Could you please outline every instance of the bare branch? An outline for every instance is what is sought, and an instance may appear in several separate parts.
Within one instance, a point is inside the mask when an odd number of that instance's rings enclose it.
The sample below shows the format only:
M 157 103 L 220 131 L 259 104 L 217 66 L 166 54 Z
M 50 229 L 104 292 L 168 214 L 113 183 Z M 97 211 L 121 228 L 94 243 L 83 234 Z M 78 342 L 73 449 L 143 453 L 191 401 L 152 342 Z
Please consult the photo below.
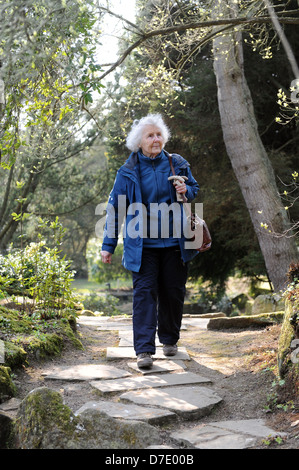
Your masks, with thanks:
M 126 19 L 120 15 L 114 12 L 113 12 L 107 8 L 100 6 L 98 8 L 105 11 L 110 15 L 119 19 L 122 21 L 123 21 L 132 27 L 136 30 L 140 32 L 139 33 L 143 34 L 143 32 L 137 25 Z
M 293 72 L 296 79 L 299 79 L 299 70 L 294 54 L 287 38 L 281 26 L 276 13 L 272 4 L 269 0 L 264 0 L 264 3 L 268 11 L 272 21 L 273 25 L 276 30 L 279 37 L 284 48 L 290 64 Z
M 165 28 L 157 29 L 143 33 L 141 37 L 130 46 L 110 68 L 99 77 L 99 81 L 103 79 L 112 72 L 119 66 L 120 66 L 131 52 L 149 39 L 155 37 L 168 35 L 175 32 L 182 32 L 193 29 L 202 29 L 209 28 L 213 26 L 227 26 L 224 30 L 240 25 L 264 24 L 270 23 L 272 20 L 270 16 L 260 16 L 251 18 L 245 17 L 233 18 L 229 18 L 218 20 L 209 20 L 176 25 Z M 299 18 L 286 17 L 282 16 L 280 18 L 280 22 L 286 24 L 299 24 Z M 220 30 L 210 34 L 208 37 L 203 39 L 203 43 L 213 38 L 214 35 L 219 34 Z

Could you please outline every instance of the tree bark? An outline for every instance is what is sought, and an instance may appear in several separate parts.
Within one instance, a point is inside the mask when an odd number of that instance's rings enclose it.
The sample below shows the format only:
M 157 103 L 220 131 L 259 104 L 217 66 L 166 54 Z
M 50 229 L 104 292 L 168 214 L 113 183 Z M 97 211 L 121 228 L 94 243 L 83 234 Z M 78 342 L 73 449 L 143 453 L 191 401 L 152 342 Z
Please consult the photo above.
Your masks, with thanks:
M 218 92 L 218 101 L 224 140 L 227 152 L 247 206 L 254 227 L 269 276 L 275 291 L 286 288 L 286 276 L 290 263 L 299 259 L 294 237 L 282 236 L 290 227 L 286 211 L 283 206 L 279 195 L 272 166 L 259 135 L 250 92 L 244 74 L 242 40 L 241 32 L 237 29 L 215 37 L 213 41 L 214 57 L 214 72 L 216 77 Z M 231 1 L 214 0 L 214 14 L 218 17 L 220 13 L 225 17 L 236 15 L 236 4 Z M 267 224 L 268 228 L 264 228 L 261 224 Z

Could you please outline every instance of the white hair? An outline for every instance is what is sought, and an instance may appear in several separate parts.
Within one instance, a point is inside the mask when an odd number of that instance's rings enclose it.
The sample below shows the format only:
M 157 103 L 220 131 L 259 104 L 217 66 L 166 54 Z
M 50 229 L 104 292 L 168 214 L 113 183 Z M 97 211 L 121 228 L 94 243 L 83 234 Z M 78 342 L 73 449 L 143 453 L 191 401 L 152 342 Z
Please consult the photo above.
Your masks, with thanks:
M 150 114 L 138 120 L 134 120 L 131 130 L 128 135 L 126 141 L 127 148 L 136 153 L 139 150 L 143 132 L 145 127 L 149 125 L 153 125 L 160 129 L 162 135 L 163 141 L 163 148 L 165 144 L 166 144 L 170 137 L 170 131 L 164 122 L 163 117 L 159 114 Z

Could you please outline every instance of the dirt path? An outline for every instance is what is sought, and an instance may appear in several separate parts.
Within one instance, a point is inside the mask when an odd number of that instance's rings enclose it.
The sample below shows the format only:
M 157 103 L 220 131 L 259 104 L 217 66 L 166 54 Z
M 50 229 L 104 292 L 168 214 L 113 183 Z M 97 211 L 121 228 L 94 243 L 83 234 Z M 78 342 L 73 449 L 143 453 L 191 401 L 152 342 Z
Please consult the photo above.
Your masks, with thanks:
M 206 423 L 214 421 L 261 418 L 272 428 L 280 432 L 288 432 L 288 438 L 279 443 L 275 441 L 260 442 L 257 448 L 279 448 L 290 449 L 299 447 L 299 424 L 294 425 L 299 419 L 299 410 L 294 410 L 291 403 L 286 411 L 282 411 L 274 405 L 275 394 L 271 383 L 275 380 L 277 343 L 281 326 L 273 326 L 266 329 L 214 331 L 188 328 L 182 331 L 179 345 L 186 347 L 191 359 L 188 363 L 188 370 L 212 378 L 216 392 L 223 398 L 223 402 L 209 415 L 201 419 L 199 423 Z M 80 339 L 84 346 L 84 351 L 65 349 L 61 356 L 50 361 L 31 363 L 30 367 L 16 373 L 15 382 L 18 387 L 18 398 L 22 398 L 30 391 L 41 386 L 47 386 L 62 393 L 64 397 L 65 404 L 75 411 L 87 402 L 97 398 L 96 391 L 86 382 L 64 382 L 55 380 L 45 380 L 43 374 L 54 366 L 67 366 L 86 363 L 95 364 L 107 364 L 106 347 L 118 346 L 119 339 L 117 331 L 98 331 L 94 328 L 82 324 L 78 328 Z M 117 367 L 128 369 L 127 360 L 117 360 Z M 199 424 L 198 421 L 186 421 L 182 426 L 191 428 Z M 114 364 L 110 359 L 109 364 Z M 269 407 L 274 410 L 269 412 Z M 269 402 L 269 396 L 273 396 Z

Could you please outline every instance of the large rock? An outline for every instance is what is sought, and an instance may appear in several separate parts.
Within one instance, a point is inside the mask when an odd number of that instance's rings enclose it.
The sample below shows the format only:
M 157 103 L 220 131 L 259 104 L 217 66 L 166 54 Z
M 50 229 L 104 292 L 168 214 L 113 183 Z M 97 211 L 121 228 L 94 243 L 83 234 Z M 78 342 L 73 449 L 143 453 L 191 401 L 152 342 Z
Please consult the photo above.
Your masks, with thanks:
M 293 357 L 295 351 L 292 351 L 299 347 L 299 339 L 298 324 L 296 324 L 291 320 L 296 314 L 297 316 L 298 306 L 290 301 L 286 301 L 285 313 L 282 328 L 280 334 L 278 346 L 278 365 L 280 376 L 284 377 L 290 369 L 297 367 L 299 373 L 299 359 Z
M 280 311 L 284 310 L 284 300 L 282 300 L 279 296 L 272 294 L 268 294 L 264 295 L 260 295 L 255 298 L 252 307 L 252 314 L 255 315 L 262 313 L 267 313 Z
M 153 444 L 160 444 L 161 440 L 156 429 L 147 423 L 117 419 L 110 417 L 105 413 L 97 409 L 88 409 L 77 416 L 64 404 L 61 395 L 57 392 L 44 387 L 34 390 L 27 395 L 20 405 L 15 426 L 15 443 L 14 447 L 24 449 L 141 449 Z
M 279 339 L 278 350 L 278 368 L 280 377 L 284 380 L 284 384 L 277 389 L 278 400 L 283 403 L 287 401 L 297 403 L 299 394 L 299 319 L 298 310 L 299 304 L 298 300 L 291 301 L 287 299 L 284 319 Z
M 272 312 L 256 315 L 242 316 L 211 319 L 206 327 L 210 330 L 214 330 L 231 329 L 235 328 L 237 329 L 256 328 L 256 327 L 260 328 L 279 323 L 283 321 L 284 312 Z

